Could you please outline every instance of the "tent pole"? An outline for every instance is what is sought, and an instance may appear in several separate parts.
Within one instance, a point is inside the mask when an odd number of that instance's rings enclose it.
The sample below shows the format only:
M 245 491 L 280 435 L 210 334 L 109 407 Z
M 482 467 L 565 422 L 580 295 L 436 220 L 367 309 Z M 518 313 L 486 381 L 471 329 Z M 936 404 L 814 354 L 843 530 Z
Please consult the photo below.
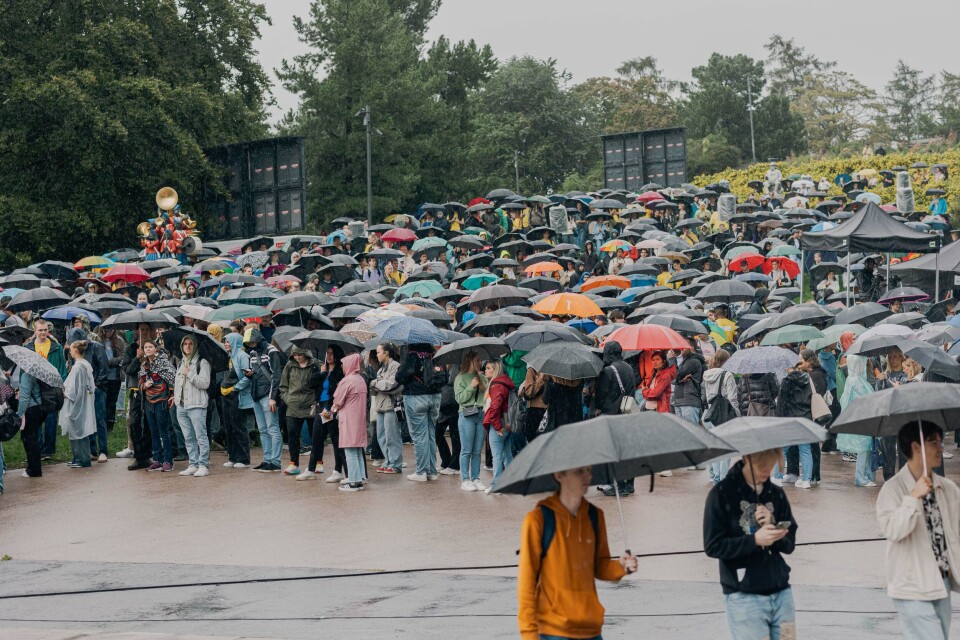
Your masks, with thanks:
M 800 296 L 799 301 L 802 305 L 803 301 L 804 281 L 804 268 L 805 262 L 804 257 L 804 251 L 801 246 L 799 281 Z
M 885 253 L 886 259 L 886 291 L 889 291 L 890 287 L 890 253 Z
M 850 303 L 851 274 L 850 269 L 850 256 L 849 237 L 846 242 L 847 244 L 847 249 L 846 282 L 846 305 L 849 309 Z
M 939 302 L 939 259 L 940 248 L 942 248 L 942 243 L 935 255 L 935 304 Z

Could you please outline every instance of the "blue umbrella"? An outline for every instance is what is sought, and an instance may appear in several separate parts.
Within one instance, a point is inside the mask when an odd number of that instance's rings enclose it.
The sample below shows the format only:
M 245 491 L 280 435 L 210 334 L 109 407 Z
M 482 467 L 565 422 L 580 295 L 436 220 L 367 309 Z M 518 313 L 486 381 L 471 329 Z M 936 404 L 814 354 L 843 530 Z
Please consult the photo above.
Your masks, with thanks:
M 599 326 L 593 320 L 587 319 L 577 319 L 566 322 L 567 325 L 580 331 L 589 334 L 596 330 Z
M 0 292 L 0 296 L 5 297 L 9 297 L 13 298 L 18 294 L 26 290 L 17 288 L 5 288 Z
M 641 287 L 652 286 L 656 284 L 657 280 L 655 277 L 646 275 L 638 275 L 630 275 L 629 278 L 633 287 Z
M 625 290 L 617 297 L 625 302 L 631 302 L 639 295 L 640 295 L 652 287 L 650 286 L 643 286 L 633 287 Z
M 828 222 L 824 221 L 826 222 L 821 222 L 815 225 L 811 228 L 811 232 L 820 232 L 828 230 L 838 226 L 834 223 Z
M 48 320 L 61 321 L 70 321 L 77 316 L 86 316 L 92 324 L 98 324 L 102 322 L 101 318 L 98 314 L 82 308 L 74 306 L 61 306 L 49 310 L 43 313 L 41 317 Z
M 756 272 L 749 272 L 736 275 L 732 279 L 745 282 L 759 282 L 766 283 L 770 282 L 770 277 L 765 274 Z
M 408 316 L 396 316 L 384 320 L 374 325 L 373 330 L 381 340 L 392 342 L 398 344 L 423 344 L 438 345 L 446 341 L 446 336 L 429 321 L 424 319 Z

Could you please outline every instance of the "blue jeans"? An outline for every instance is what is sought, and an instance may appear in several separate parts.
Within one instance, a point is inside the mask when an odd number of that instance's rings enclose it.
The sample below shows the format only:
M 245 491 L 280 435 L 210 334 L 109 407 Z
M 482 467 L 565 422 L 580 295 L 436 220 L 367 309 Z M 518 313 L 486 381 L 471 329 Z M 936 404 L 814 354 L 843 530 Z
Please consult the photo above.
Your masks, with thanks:
M 90 451 L 91 457 L 98 457 L 100 453 L 108 454 L 107 447 L 106 399 L 106 391 L 96 387 L 94 398 L 94 405 L 97 431 L 89 437 Z
M 494 474 L 491 486 L 495 486 L 502 472 L 513 459 L 512 446 L 512 440 L 513 434 L 506 430 L 503 431 L 503 435 L 498 435 L 494 428 L 489 428 L 489 439 L 493 460 L 493 464 Z
M 56 451 L 56 443 L 58 419 L 58 412 L 48 414 L 39 432 L 40 453 L 41 457 L 46 457 L 55 455 Z
M 145 402 L 144 414 L 151 433 L 153 457 L 155 463 L 173 463 L 173 448 L 172 433 L 170 425 L 168 408 L 165 400 L 155 403 Z
M 381 450 L 385 456 L 383 466 L 400 472 L 402 468 L 403 456 L 402 443 L 399 422 L 396 412 L 391 410 L 386 412 L 376 412 L 377 437 Z
M 478 481 L 481 467 L 481 458 L 484 446 L 484 430 L 482 425 L 483 409 L 470 416 L 459 413 L 458 426 L 461 443 L 460 463 L 461 481 Z
M 194 408 L 186 408 L 177 406 L 176 410 L 178 423 L 183 434 L 190 466 L 209 468 L 210 460 L 210 450 L 206 427 L 206 417 L 207 411 L 206 407 Z
M 363 458 L 363 449 L 358 447 L 343 448 L 346 460 L 347 472 L 347 478 L 351 484 L 355 484 L 363 482 L 366 477 L 365 470 L 365 466 Z
M 733 640 L 779 640 L 783 637 L 791 639 L 795 638 L 795 609 L 790 587 L 772 595 L 761 595 L 738 593 L 728 594 L 724 596 L 728 622 Z
M 257 402 L 255 399 L 253 408 L 261 438 L 263 450 L 263 462 L 280 466 L 282 447 L 282 437 L 280 432 L 278 412 L 270 412 L 269 407 L 270 398 L 269 394 Z
M 700 420 L 701 410 L 699 407 L 687 406 L 674 406 L 674 414 L 695 425 L 700 425 Z
M 437 452 L 436 443 L 436 426 L 439 414 L 440 402 L 440 394 L 405 396 L 403 401 L 409 430 L 414 443 L 416 463 L 416 474 L 437 475 L 436 456 Z
M 813 457 L 811 448 L 809 444 L 793 445 L 798 447 L 800 463 L 800 480 L 809 481 L 813 478 Z M 777 479 L 782 479 L 783 475 L 778 463 L 775 467 L 773 476 Z M 786 446 L 783 450 L 784 459 L 786 457 L 788 448 Z
M 947 590 L 947 595 L 944 599 L 930 601 L 893 599 L 893 604 L 899 615 L 904 637 L 908 640 L 948 640 L 951 620 L 951 585 L 949 579 L 945 579 L 944 583 Z
M 857 457 L 855 473 L 855 485 L 862 486 L 870 482 L 875 482 L 875 472 L 873 456 L 873 451 L 857 452 Z

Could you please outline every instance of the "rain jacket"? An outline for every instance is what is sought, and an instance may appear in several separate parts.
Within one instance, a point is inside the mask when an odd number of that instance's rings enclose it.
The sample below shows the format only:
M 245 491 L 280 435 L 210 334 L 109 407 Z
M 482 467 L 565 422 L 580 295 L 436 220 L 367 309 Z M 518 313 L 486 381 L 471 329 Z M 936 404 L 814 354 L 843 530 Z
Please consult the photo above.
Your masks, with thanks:
M 684 406 L 703 408 L 702 393 L 703 374 L 707 364 L 699 353 L 693 352 L 682 357 L 682 361 L 677 369 L 671 405 L 675 407 Z
M 339 447 L 344 448 L 365 448 L 367 444 L 367 422 L 366 418 L 367 404 L 367 386 L 364 378 L 360 375 L 361 361 L 361 355 L 353 353 L 344 357 L 342 363 L 344 377 L 338 384 L 333 397 L 333 410 L 337 415 L 339 423 Z
M 591 412 L 607 415 L 618 415 L 620 411 L 620 404 L 624 396 L 633 396 L 637 385 L 633 370 L 622 358 L 622 346 L 616 342 L 607 342 L 604 346 L 602 355 L 603 367 L 598 376 L 594 392 L 590 404 Z
M 87 340 L 88 344 L 84 354 L 84 360 L 91 364 L 92 371 L 96 386 L 104 391 L 109 382 L 110 366 L 106 355 L 106 351 L 103 345 L 97 341 L 96 337 L 81 328 L 71 328 L 67 333 L 67 342 L 68 344 L 81 340 Z
M 743 376 L 740 381 L 738 391 L 740 415 L 745 416 L 750 415 L 749 408 L 752 403 L 769 409 L 769 414 L 773 416 L 773 411 L 779 391 L 779 386 L 775 374 L 771 373 L 764 374 L 752 374 Z
M 483 422 L 484 427 L 493 428 L 496 432 L 505 428 L 504 417 L 507 414 L 510 391 L 516 388 L 511 377 L 505 374 L 502 374 L 488 384 L 488 390 L 490 402 L 484 413 Z
M 745 308 L 740 315 L 741 316 L 749 314 L 764 314 L 768 313 L 767 309 L 765 305 L 770 291 L 764 287 L 758 287 L 754 293 L 754 297 L 750 305 Z
M 598 526 L 596 536 L 590 520 L 588 501 L 582 501 L 576 516 L 571 514 L 555 494 L 537 503 L 538 507 L 527 513 L 522 524 L 518 579 L 518 620 L 521 640 L 537 640 L 541 634 L 550 636 L 590 638 L 600 635 L 604 619 L 604 609 L 597 596 L 595 579 L 618 582 L 626 573 L 617 560 L 610 557 L 603 511 L 597 508 Z M 544 523 L 540 505 L 544 505 L 555 513 L 556 531 L 546 554 L 541 560 Z
M 399 362 L 391 359 L 385 364 L 380 366 L 376 373 L 376 378 L 370 382 L 370 392 L 373 396 L 371 403 L 371 410 L 378 413 L 385 413 L 389 411 L 394 411 L 394 398 L 403 393 L 403 386 L 398 384 L 396 378 L 400 367 Z
M 190 361 L 183 359 L 176 375 L 174 387 L 174 406 L 187 409 L 206 408 L 209 401 L 208 391 L 211 381 L 211 368 L 209 362 L 195 353 Z M 196 340 L 187 335 L 181 342 L 181 353 L 183 341 L 192 340 L 196 346 Z
M 250 361 L 250 367 L 254 370 L 251 393 L 255 394 L 265 391 L 267 397 L 275 401 L 279 401 L 280 389 L 280 379 L 285 363 L 285 356 L 275 347 L 267 342 L 263 335 L 257 328 L 248 330 L 249 334 L 244 341 Z
M 811 403 L 812 391 L 810 383 L 810 378 L 804 371 L 790 371 L 781 383 L 777 403 L 776 415 L 782 417 L 804 417 L 808 419 L 812 419 Z
M 65 381 L 67 374 L 67 370 L 64 350 L 61 344 L 52 338 L 48 338 L 51 342 L 47 357 L 47 361 L 57 369 L 61 376 Z M 35 340 L 33 339 L 24 344 L 24 347 L 36 352 L 35 344 Z
M 63 434 L 72 440 L 80 440 L 95 433 L 97 429 L 94 396 L 96 388 L 93 375 L 92 366 L 85 360 L 81 360 L 74 363 L 64 383 L 64 399 L 63 406 L 59 414 L 59 422 Z
M 848 355 L 846 360 L 847 374 L 844 384 L 844 389 L 839 401 L 841 409 L 845 409 L 856 399 L 873 393 L 875 389 L 869 381 L 867 372 L 869 360 L 865 357 L 857 355 Z M 863 453 L 873 450 L 873 436 L 841 433 L 837 435 L 837 447 L 842 451 L 850 453 Z
M 721 394 L 731 405 L 735 414 L 738 416 L 742 415 L 740 409 L 737 384 L 734 374 L 727 371 L 721 368 L 711 368 L 704 372 L 703 381 L 707 408 Z
M 502 362 L 504 367 L 504 371 L 511 379 L 516 387 L 519 387 L 525 380 L 527 369 L 527 363 L 522 359 L 528 352 L 513 350 L 511 352 L 502 357 Z
M 236 394 L 239 409 L 245 409 L 252 408 L 254 403 L 251 394 L 251 379 L 244 375 L 244 370 L 249 369 L 250 365 L 249 357 L 243 349 L 242 336 L 237 333 L 229 333 L 225 339 L 231 346 L 230 360 L 234 370 L 239 380 L 232 389 L 231 394 Z
M 282 370 L 280 382 L 280 396 L 286 407 L 286 416 L 305 419 L 309 418 L 321 384 L 321 373 L 309 350 L 296 348 L 292 354 L 303 353 L 307 358 L 307 363 L 305 367 L 301 367 L 296 360 L 290 358 Z
M 671 385 L 676 376 L 676 368 L 673 364 L 655 372 L 652 380 L 649 386 L 642 391 L 642 395 L 645 400 L 657 401 L 657 411 L 663 413 L 671 413 Z

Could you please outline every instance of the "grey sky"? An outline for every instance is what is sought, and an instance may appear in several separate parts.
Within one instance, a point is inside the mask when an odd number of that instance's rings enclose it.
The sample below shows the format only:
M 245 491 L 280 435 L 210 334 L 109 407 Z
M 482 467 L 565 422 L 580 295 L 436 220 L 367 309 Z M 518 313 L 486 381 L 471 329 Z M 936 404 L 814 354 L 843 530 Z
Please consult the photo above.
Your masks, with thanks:
M 429 31 L 429 38 L 445 35 L 452 40 L 470 40 L 490 44 L 499 59 L 528 54 L 540 58 L 555 58 L 561 67 L 571 71 L 575 83 L 596 76 L 612 75 L 623 60 L 646 55 L 655 55 L 668 78 L 689 79 L 691 68 L 705 62 L 712 52 L 767 57 L 763 46 L 773 32 L 796 39 L 797 43 L 824 60 L 837 60 L 839 68 L 879 91 L 888 80 L 899 57 L 928 73 L 960 72 L 960 50 L 954 30 L 960 16 L 960 4 L 954 0 L 928 0 L 906 5 L 899 0 L 856 2 L 852 0 L 804 0 L 797 2 L 746 0 L 670 0 L 655 2 L 640 0 L 445 0 Z M 305 50 L 292 26 L 293 15 L 308 15 L 309 0 L 264 0 L 274 25 L 265 29 L 259 48 L 262 62 L 275 84 L 276 116 L 297 104 L 296 97 L 280 88 L 273 73 L 281 61 Z

